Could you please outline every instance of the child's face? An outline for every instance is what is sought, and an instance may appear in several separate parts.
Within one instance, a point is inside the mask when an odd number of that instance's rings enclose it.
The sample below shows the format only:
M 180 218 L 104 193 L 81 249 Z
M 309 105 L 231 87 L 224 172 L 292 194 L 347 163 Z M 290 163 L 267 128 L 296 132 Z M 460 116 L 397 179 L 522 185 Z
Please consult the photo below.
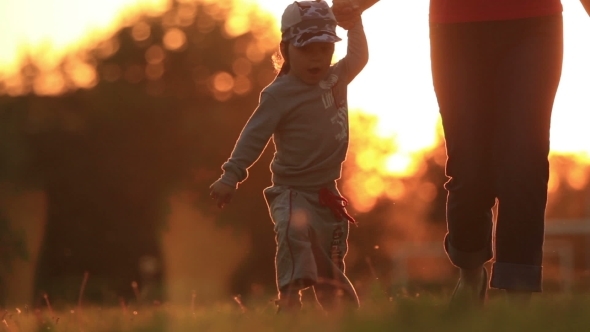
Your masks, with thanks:
M 312 85 L 319 83 L 319 81 L 325 78 L 330 67 L 334 51 L 334 43 L 316 42 L 299 47 L 289 44 L 289 56 L 290 66 L 289 75 L 293 75 L 303 81 L 304 83 Z

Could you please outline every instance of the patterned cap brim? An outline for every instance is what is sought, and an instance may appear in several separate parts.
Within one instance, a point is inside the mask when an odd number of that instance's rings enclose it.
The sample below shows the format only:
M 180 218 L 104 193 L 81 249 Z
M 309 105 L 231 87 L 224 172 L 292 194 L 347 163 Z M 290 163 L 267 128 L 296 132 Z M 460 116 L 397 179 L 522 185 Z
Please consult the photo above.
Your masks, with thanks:
M 301 47 L 311 43 L 320 42 L 334 43 L 343 40 L 337 36 L 334 32 L 325 30 L 324 31 L 304 32 L 294 37 L 290 41 L 293 45 L 297 47 Z

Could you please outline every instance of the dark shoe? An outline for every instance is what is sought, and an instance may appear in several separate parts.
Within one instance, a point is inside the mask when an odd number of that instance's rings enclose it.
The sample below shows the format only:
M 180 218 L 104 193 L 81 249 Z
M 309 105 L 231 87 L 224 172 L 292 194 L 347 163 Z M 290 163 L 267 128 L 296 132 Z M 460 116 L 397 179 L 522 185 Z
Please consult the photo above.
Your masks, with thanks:
M 452 294 L 450 302 L 450 306 L 452 309 L 463 308 L 471 308 L 480 307 L 484 305 L 487 298 L 488 280 L 488 274 L 486 268 L 482 267 L 482 271 L 479 277 L 472 278 L 460 278 Z

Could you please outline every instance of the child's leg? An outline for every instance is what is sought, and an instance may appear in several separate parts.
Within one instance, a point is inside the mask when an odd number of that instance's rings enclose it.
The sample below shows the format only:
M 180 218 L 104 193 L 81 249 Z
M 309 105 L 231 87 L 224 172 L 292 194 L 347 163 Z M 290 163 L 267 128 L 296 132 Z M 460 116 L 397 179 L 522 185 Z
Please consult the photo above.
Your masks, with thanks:
M 278 308 L 280 312 L 292 312 L 297 311 L 301 308 L 302 304 L 301 299 L 301 290 L 308 287 L 309 281 L 301 280 L 298 279 L 293 281 L 292 283 L 286 286 L 279 289 L 279 298 L 277 302 Z
M 327 311 L 343 304 L 358 307 L 359 303 L 354 287 L 345 274 L 344 258 L 347 252 L 347 243 L 349 226 L 348 221 L 337 219 L 329 208 L 319 204 L 317 191 L 302 191 L 279 187 L 272 187 L 265 190 L 265 194 L 273 221 L 275 225 L 277 251 L 275 260 L 277 277 L 277 284 L 279 291 L 279 306 L 286 308 L 299 308 L 301 304 L 300 290 L 313 286 L 318 301 Z
M 265 193 L 271 216 L 275 226 L 277 248 L 275 260 L 277 287 L 279 291 L 279 299 L 278 303 L 280 310 L 287 309 L 301 308 L 301 290 L 311 286 L 317 281 L 317 269 L 310 239 L 310 221 L 312 213 L 309 205 L 299 192 L 283 187 L 266 188 Z
M 313 193 L 309 198 L 314 210 L 312 221 L 312 228 L 310 234 L 313 252 L 317 269 L 317 274 L 318 278 L 314 288 L 318 302 L 327 310 L 333 309 L 344 306 L 359 307 L 359 301 L 355 290 L 345 273 L 345 266 L 344 259 L 347 253 L 348 247 L 347 243 L 349 230 L 349 222 L 345 219 L 337 218 L 328 207 L 320 205 L 317 197 L 317 193 Z
M 313 286 L 317 301 L 321 304 L 322 308 L 327 311 L 335 311 L 340 309 L 349 308 L 355 309 L 359 307 L 359 301 L 353 286 L 347 279 L 344 283 L 333 280 L 322 280 Z
M 324 309 L 329 310 L 333 310 L 346 306 L 355 308 L 359 306 L 359 301 L 353 285 L 345 274 L 345 269 L 344 258 L 347 252 L 348 225 L 347 221 L 337 222 L 333 222 L 327 220 L 315 230 L 314 252 L 317 268 L 318 280 L 314 287 L 317 299 Z

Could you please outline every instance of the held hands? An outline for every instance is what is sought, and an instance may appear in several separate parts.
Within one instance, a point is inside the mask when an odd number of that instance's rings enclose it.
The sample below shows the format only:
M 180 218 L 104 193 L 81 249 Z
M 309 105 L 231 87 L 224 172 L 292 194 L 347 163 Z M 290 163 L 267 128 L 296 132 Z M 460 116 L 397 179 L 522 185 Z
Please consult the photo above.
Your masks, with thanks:
M 352 0 L 333 0 L 332 10 L 339 26 L 346 30 L 348 30 L 354 26 L 360 19 L 362 11 L 359 5 Z
M 222 209 L 225 205 L 230 203 L 233 196 L 236 190 L 235 188 L 226 184 L 221 182 L 219 179 L 210 186 L 210 195 L 211 199 L 216 200 L 217 206 Z

